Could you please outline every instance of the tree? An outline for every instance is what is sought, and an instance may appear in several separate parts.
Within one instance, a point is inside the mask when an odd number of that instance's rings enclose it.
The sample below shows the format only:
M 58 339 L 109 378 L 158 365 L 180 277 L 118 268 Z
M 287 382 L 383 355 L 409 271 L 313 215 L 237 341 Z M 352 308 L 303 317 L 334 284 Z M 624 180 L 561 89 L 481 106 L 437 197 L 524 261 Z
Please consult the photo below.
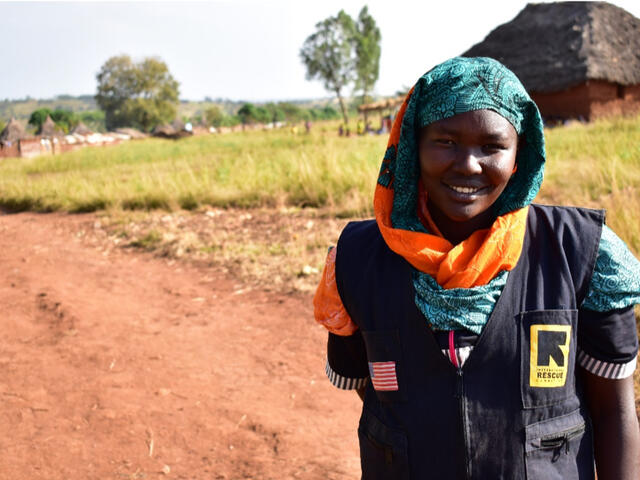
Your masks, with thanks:
M 269 122 L 283 122 L 286 118 L 286 113 L 282 108 L 280 103 L 276 104 L 271 102 L 266 104 L 264 108 L 266 109 L 269 118 Z
M 27 123 L 35 128 L 39 132 L 47 117 L 51 115 L 52 110 L 48 108 L 41 108 L 32 112 Z
M 349 122 L 342 95 L 342 91 L 353 79 L 354 73 L 355 55 L 354 40 L 355 26 L 351 17 L 342 10 L 334 17 L 330 17 L 316 24 L 316 31 L 306 39 L 301 49 L 300 56 L 307 69 L 307 80 L 317 79 L 322 81 L 326 89 L 335 93 L 339 102 L 345 124 Z
M 46 120 L 47 116 L 50 116 L 52 120 L 63 132 L 68 133 L 78 122 L 77 116 L 72 112 L 68 110 L 58 109 L 52 111 L 51 109 L 45 107 L 36 110 L 32 112 L 29 118 L 28 123 L 36 128 L 37 132 L 40 133 L 43 125 Z
M 99 110 L 90 110 L 88 111 L 78 112 L 76 115 L 77 119 L 85 124 L 89 128 L 94 131 L 104 132 L 106 128 L 105 125 L 105 115 L 103 111 Z
M 366 103 L 370 92 L 372 92 L 379 75 L 379 66 L 381 50 L 380 46 L 381 34 L 373 18 L 369 13 L 366 4 L 360 11 L 356 24 L 355 45 L 356 58 L 355 67 L 356 76 L 355 85 L 355 91 L 362 91 L 362 104 Z
M 59 109 L 55 109 L 51 114 L 51 118 L 57 126 L 59 126 L 65 133 L 69 133 L 70 131 L 78 122 L 76 115 L 72 111 Z
M 271 121 L 269 117 L 269 112 L 263 107 L 257 107 L 250 103 L 246 103 L 238 110 L 237 114 L 243 124 L 262 123 L 267 123 Z
M 205 110 L 204 115 L 207 125 L 217 128 L 221 126 L 224 119 L 224 114 L 222 110 L 221 110 L 219 106 L 214 105 L 209 107 Z
M 146 58 L 140 62 L 136 63 L 127 55 L 122 55 L 109 58 L 102 66 L 97 76 L 98 86 L 95 98 L 98 105 L 105 113 L 105 122 L 108 129 L 127 126 L 132 126 L 147 131 L 158 125 L 170 122 L 175 118 L 178 103 L 179 85 L 170 73 L 166 64 L 158 58 Z

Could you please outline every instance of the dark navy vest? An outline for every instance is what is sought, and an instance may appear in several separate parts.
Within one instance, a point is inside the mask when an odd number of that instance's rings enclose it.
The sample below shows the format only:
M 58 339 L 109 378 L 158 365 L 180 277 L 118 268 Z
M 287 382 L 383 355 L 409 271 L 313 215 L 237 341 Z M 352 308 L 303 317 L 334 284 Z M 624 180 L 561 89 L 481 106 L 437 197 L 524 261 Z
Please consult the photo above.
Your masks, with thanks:
M 336 265 L 337 288 L 348 313 L 361 329 L 370 365 L 394 365 L 397 390 L 374 390 L 372 381 L 367 386 L 359 430 L 363 479 L 511 479 L 594 479 L 591 427 L 575 372 L 578 308 L 586 294 L 595 263 L 604 216 L 602 211 L 534 205 L 530 206 L 522 254 L 470 356 L 459 370 L 442 353 L 424 317 L 415 304 L 410 264 L 387 247 L 374 221 L 354 222 L 345 227 L 338 243 Z

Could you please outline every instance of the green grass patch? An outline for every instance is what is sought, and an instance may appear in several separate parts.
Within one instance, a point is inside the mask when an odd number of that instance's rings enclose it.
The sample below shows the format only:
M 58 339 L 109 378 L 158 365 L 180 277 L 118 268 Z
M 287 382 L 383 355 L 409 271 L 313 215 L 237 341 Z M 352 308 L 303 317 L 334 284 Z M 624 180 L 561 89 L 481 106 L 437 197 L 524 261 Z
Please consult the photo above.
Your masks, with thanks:
M 89 148 L 61 155 L 28 159 L 8 159 L 0 163 L 0 207 L 13 212 L 28 210 L 43 212 L 59 210 L 82 212 L 110 209 L 123 210 L 196 210 L 203 206 L 252 208 L 269 207 L 310 207 L 327 209 L 336 217 L 371 215 L 374 183 L 386 142 L 383 136 L 337 137 L 333 124 L 316 124 L 311 134 L 293 134 L 288 130 L 203 136 L 174 141 L 154 139 L 124 143 L 115 147 Z M 538 200 L 547 203 L 582 205 L 608 208 L 608 223 L 638 252 L 640 248 L 640 133 L 640 118 L 620 118 L 548 129 L 546 133 L 548 157 L 545 181 Z
M 293 135 L 287 130 L 272 132 L 251 132 L 188 138 L 177 142 L 155 139 L 125 143 L 114 147 L 89 148 L 61 155 L 28 159 L 11 159 L 0 164 L 0 206 L 11 211 L 33 210 L 38 211 L 62 210 L 76 212 L 110 209 L 183 209 L 192 210 L 204 205 L 224 207 L 261 207 L 265 206 L 334 207 L 338 213 L 367 213 L 370 209 L 375 173 L 386 141 L 381 137 L 363 137 L 339 138 L 332 132 L 325 135 L 319 130 L 309 135 Z

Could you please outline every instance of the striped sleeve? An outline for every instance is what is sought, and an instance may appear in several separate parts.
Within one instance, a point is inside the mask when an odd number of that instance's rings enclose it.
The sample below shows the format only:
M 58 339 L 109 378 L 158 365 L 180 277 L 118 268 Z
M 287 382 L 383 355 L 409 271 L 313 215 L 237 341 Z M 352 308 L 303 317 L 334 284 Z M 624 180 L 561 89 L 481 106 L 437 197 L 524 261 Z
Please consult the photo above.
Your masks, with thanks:
M 637 326 L 633 306 L 621 309 L 604 312 L 597 312 L 582 308 L 579 313 L 577 362 L 583 368 L 593 374 L 607 379 L 622 379 L 631 376 L 634 372 L 637 364 L 638 344 Z
M 631 361 L 624 363 L 614 363 L 602 361 L 590 356 L 582 350 L 579 350 L 577 358 L 579 365 L 591 373 L 598 376 L 609 379 L 623 379 L 632 375 L 636 369 L 637 363 L 637 358 L 633 358 Z
M 329 332 L 327 348 L 327 359 L 325 371 L 331 383 L 338 388 L 345 390 L 351 390 L 360 388 L 365 386 L 369 379 L 369 370 L 364 342 L 359 330 L 350 336 L 338 335 Z
M 370 377 L 355 378 L 342 376 L 331 368 L 329 361 L 327 359 L 325 370 L 331 384 L 340 389 L 347 390 L 352 390 L 361 388 L 367 385 Z

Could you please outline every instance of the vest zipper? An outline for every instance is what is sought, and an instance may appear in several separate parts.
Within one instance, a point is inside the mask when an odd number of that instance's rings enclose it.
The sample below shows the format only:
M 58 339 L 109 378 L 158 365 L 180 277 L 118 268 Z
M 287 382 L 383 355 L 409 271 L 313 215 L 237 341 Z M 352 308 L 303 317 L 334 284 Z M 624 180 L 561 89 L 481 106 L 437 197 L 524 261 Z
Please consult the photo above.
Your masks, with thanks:
M 462 368 L 458 367 L 457 370 L 456 393 L 459 403 L 459 412 L 461 423 L 463 441 L 465 476 L 466 479 L 471 479 L 468 450 L 468 441 L 466 419 L 466 399 L 464 395 L 463 373 Z
M 459 413 L 461 422 L 463 441 L 464 458 L 465 474 L 465 478 L 471 479 L 468 450 L 468 443 L 466 419 L 466 399 L 464 395 L 463 370 L 457 359 L 455 348 L 454 330 L 449 330 L 449 353 L 453 364 L 456 369 L 457 376 L 456 381 L 456 389 L 455 396 L 458 400 L 459 404 Z

